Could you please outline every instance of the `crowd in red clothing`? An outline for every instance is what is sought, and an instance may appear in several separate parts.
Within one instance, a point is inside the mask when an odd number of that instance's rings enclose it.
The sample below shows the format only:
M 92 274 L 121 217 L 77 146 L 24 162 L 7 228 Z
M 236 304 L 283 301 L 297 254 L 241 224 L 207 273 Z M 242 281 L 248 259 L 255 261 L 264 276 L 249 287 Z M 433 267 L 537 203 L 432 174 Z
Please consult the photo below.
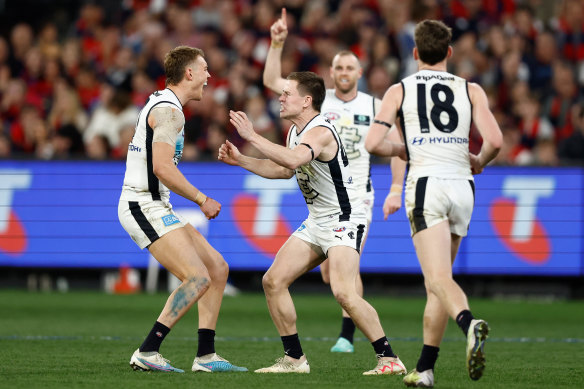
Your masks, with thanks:
M 580 86 L 584 83 L 584 0 L 545 1 L 541 0 L 226 0 L 128 0 L 120 3 L 116 12 L 106 11 L 98 1 L 83 2 L 66 31 L 56 21 L 35 25 L 15 20 L 8 37 L 0 37 L 0 158 L 28 158 L 51 159 L 76 158 L 104 159 L 125 157 L 139 110 L 152 90 L 164 88 L 163 57 L 168 50 L 178 45 L 191 45 L 204 50 L 212 77 L 202 100 L 185 105 L 186 133 L 184 156 L 186 160 L 214 159 L 219 145 L 228 137 L 247 154 L 261 156 L 240 138 L 228 121 L 228 109 L 245 110 L 261 134 L 273 141 L 283 142 L 288 125 L 279 121 L 277 96 L 262 86 L 262 72 L 269 44 L 269 27 L 279 15 L 281 6 L 287 8 L 290 33 L 284 49 L 282 68 L 284 74 L 296 70 L 312 70 L 322 75 L 328 87 L 333 87 L 328 72 L 332 57 L 341 49 L 348 48 L 358 55 L 365 71 L 358 89 L 380 97 L 391 84 L 417 70 L 412 56 L 414 23 L 427 18 L 442 20 L 453 28 L 454 55 L 449 62 L 449 71 L 482 85 L 489 97 L 492 109 L 503 131 L 505 143 L 496 163 L 508 165 L 582 165 L 584 161 L 584 105 Z M 476 151 L 481 144 L 476 130 L 472 132 L 471 149 Z

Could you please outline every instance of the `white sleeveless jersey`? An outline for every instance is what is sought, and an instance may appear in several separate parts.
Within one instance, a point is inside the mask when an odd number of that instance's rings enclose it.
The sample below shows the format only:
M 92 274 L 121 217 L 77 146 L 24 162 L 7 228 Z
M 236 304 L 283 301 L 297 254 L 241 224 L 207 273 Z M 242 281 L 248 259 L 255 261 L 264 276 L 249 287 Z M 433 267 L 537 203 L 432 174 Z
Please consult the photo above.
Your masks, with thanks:
M 334 158 L 329 161 L 322 161 L 317 158 L 295 170 L 296 179 L 308 206 L 310 218 L 320 218 L 338 214 L 338 221 L 348 221 L 356 209 L 361 210 L 357 192 L 349 166 L 349 162 L 343 146 L 336 130 L 329 120 L 319 113 L 297 134 L 298 128 L 294 125 L 290 128 L 288 136 L 288 146 L 291 150 L 301 144 L 304 135 L 316 127 L 327 127 L 331 132 L 338 145 L 338 150 Z
M 364 144 L 367 134 L 375 116 L 375 98 L 365 93 L 358 92 L 356 97 L 350 101 L 346 102 L 336 97 L 334 89 L 328 89 L 320 113 L 330 120 L 338 131 L 350 163 L 351 170 L 355 184 L 360 196 L 362 196 L 373 191 L 371 180 L 370 155 L 365 148 Z
M 153 171 L 152 151 L 153 141 L 153 130 L 148 124 L 148 118 L 152 109 L 156 107 L 171 107 L 177 109 L 182 113 L 182 106 L 177 96 L 168 88 L 151 94 L 139 115 L 136 125 L 135 133 L 129 146 L 126 164 L 126 169 L 121 198 L 127 201 L 145 201 L 162 200 L 168 203 L 170 193 L 168 188 L 159 181 Z M 184 145 L 184 126 L 177 135 L 176 148 L 174 158 L 175 166 L 180 162 Z
M 402 80 L 404 94 L 399 116 L 404 137 L 409 161 L 408 178 L 431 176 L 445 178 L 457 178 L 472 179 L 469 157 L 469 135 L 472 117 L 472 109 L 466 80 L 446 72 L 427 70 L 422 70 Z

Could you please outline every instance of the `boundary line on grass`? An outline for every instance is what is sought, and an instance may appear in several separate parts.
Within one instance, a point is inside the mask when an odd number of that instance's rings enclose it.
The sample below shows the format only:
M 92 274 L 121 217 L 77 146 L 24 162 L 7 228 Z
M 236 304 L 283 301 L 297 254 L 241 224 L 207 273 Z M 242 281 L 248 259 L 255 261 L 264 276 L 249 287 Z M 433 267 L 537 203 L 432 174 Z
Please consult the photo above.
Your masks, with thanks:
M 71 336 L 29 335 L 2 335 L 0 340 L 31 341 L 75 341 L 90 340 L 113 341 L 133 341 L 143 339 L 139 337 L 111 336 Z M 569 343 L 580 344 L 584 343 L 584 339 L 580 338 L 557 338 L 535 337 L 490 337 L 488 342 L 505 343 Z M 219 342 L 241 341 L 262 342 L 281 342 L 280 337 L 216 337 L 215 340 Z M 337 337 L 301 337 L 301 341 L 322 341 L 327 342 L 336 341 Z M 424 340 L 419 337 L 391 337 L 390 341 L 421 342 Z M 169 337 L 166 341 L 196 341 L 197 337 Z M 457 342 L 466 341 L 465 338 L 460 337 L 456 338 L 444 338 L 443 342 Z M 358 337 L 353 340 L 359 342 L 369 342 L 368 338 Z

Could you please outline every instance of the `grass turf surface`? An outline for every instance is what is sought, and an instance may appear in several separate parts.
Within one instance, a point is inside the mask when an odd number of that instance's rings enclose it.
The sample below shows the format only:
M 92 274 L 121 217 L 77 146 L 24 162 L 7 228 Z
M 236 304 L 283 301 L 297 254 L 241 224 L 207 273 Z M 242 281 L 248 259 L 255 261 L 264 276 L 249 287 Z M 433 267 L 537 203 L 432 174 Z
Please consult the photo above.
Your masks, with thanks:
M 196 307 L 176 325 L 164 342 L 160 352 L 176 366 L 185 370 L 185 374 L 133 372 L 129 366 L 129 358 L 148 332 L 167 298 L 166 294 L 118 296 L 96 292 L 30 293 L 23 291 L 0 290 L 0 354 L 4 362 L 0 365 L 0 388 L 142 388 L 146 385 L 158 388 L 196 387 L 223 388 L 372 388 L 405 387 L 398 376 L 363 376 L 361 372 L 374 368 L 376 361 L 372 348 L 361 332 L 356 331 L 355 354 L 335 354 L 328 352 L 340 330 L 340 310 L 331 295 L 293 293 L 298 316 L 298 328 L 303 347 L 311 366 L 311 374 L 265 375 L 250 373 L 192 373 L 190 369 L 196 350 Z M 464 363 L 465 339 L 456 325 L 450 321 L 435 370 L 436 388 L 584 388 L 584 370 L 581 366 L 584 356 L 582 325 L 584 321 L 584 301 L 501 301 L 470 299 L 472 312 L 489 322 L 492 330 L 486 348 L 487 366 L 484 377 L 475 383 L 468 378 Z M 236 365 L 249 367 L 250 371 L 267 366 L 284 353 L 262 294 L 245 294 L 235 297 L 225 297 L 217 326 L 216 351 Z M 414 368 L 421 349 L 423 299 L 365 296 L 376 309 L 393 348 L 410 370 Z

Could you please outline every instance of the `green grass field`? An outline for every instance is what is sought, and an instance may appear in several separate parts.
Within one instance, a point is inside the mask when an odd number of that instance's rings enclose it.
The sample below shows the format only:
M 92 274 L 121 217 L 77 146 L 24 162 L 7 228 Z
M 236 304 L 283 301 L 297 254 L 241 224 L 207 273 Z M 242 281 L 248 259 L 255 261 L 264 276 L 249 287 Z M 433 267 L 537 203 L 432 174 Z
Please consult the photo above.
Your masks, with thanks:
M 371 346 L 361 333 L 356 333 L 355 354 L 333 354 L 328 351 L 340 330 L 340 311 L 332 296 L 324 294 L 293 294 L 298 314 L 298 326 L 303 348 L 311 364 L 311 373 L 307 375 L 260 375 L 252 373 L 192 373 L 189 368 L 196 353 L 196 309 L 192 311 L 179 322 L 164 342 L 160 352 L 176 366 L 187 370 L 186 374 L 173 374 L 134 372 L 129 366 L 129 358 L 150 329 L 166 298 L 164 294 L 118 296 L 96 292 L 40 293 L 0 290 L 0 387 L 11 388 L 267 388 L 373 388 L 404 387 L 400 377 L 384 376 L 365 377 L 361 374 L 375 365 L 375 357 Z M 490 322 L 491 334 L 486 350 L 487 369 L 481 381 L 473 382 L 468 378 L 464 365 L 465 340 L 454 322 L 449 324 L 435 372 L 437 388 L 584 388 L 584 338 L 582 334 L 584 319 L 584 302 L 499 301 L 470 299 L 473 312 Z M 217 329 L 216 349 L 224 357 L 251 370 L 268 365 L 283 354 L 282 346 L 261 294 L 244 294 L 237 297 L 225 297 Z M 424 303 L 422 299 L 367 296 L 377 310 L 393 347 L 408 368 L 414 368 L 421 348 L 421 317 Z

